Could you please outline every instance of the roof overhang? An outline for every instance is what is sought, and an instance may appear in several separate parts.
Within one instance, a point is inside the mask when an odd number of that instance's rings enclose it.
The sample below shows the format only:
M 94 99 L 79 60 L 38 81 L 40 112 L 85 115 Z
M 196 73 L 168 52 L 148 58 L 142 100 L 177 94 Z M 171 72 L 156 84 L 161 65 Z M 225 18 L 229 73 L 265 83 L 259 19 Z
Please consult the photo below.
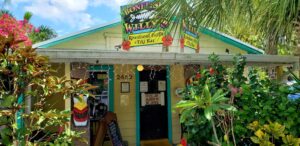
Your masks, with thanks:
M 39 54 L 48 56 L 51 62 L 57 63 L 60 62 L 82 62 L 96 64 L 96 63 L 103 64 L 134 64 L 157 65 L 185 64 L 208 64 L 211 62 L 207 59 L 210 54 L 189 54 L 185 53 L 159 52 L 154 53 L 140 52 L 127 52 L 113 51 L 87 50 L 76 50 L 66 49 L 62 50 L 56 49 L 36 49 Z M 268 66 L 283 65 L 292 65 L 294 69 L 299 69 L 299 57 L 291 56 L 267 55 L 261 55 L 247 54 L 242 56 L 247 57 L 247 64 L 250 65 Z M 231 64 L 233 60 L 234 55 L 219 55 L 221 62 L 225 64 Z

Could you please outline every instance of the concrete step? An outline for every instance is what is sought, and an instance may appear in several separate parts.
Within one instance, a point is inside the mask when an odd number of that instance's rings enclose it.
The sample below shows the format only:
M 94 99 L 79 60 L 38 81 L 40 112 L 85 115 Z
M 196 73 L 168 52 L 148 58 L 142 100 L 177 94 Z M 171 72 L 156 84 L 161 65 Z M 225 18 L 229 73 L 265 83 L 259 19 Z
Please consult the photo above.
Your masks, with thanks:
M 169 143 L 168 139 L 156 139 L 154 140 L 142 140 L 141 142 L 141 146 L 173 146 Z

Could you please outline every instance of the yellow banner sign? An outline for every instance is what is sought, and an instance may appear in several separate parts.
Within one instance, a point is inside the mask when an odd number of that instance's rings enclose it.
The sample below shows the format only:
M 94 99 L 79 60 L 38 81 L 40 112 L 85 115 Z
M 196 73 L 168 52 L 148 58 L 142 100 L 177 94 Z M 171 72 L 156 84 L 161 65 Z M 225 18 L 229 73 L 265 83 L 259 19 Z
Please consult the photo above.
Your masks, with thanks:
M 184 40 L 185 38 L 184 42 L 184 46 L 190 47 L 191 48 L 197 50 L 198 43 L 199 43 L 198 39 L 192 36 L 185 33 L 184 36 Z
M 162 43 L 162 39 L 164 35 L 164 31 L 154 31 L 156 32 L 151 32 L 136 34 L 132 34 L 128 36 L 128 40 L 130 41 L 130 46 L 132 47 L 136 46 L 151 45 L 156 44 L 160 44 Z

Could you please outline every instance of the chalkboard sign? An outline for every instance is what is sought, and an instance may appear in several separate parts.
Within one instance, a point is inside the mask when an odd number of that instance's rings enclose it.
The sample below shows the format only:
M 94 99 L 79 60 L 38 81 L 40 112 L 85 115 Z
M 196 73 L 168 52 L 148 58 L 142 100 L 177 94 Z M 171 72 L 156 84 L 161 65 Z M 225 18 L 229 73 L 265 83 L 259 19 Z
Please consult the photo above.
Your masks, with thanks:
M 113 145 L 114 146 L 123 146 L 122 139 L 119 127 L 117 122 L 113 120 L 111 122 L 107 124 L 108 128 L 108 132 Z

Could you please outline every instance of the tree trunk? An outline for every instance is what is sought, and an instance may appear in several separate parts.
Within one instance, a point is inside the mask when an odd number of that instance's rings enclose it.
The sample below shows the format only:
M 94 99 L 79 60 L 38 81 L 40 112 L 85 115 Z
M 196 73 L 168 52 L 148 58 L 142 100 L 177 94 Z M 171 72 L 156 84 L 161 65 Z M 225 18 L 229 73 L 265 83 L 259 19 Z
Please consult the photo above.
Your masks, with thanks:
M 270 36 L 268 39 L 266 54 L 273 55 L 277 55 L 278 54 L 278 50 L 276 40 L 277 39 L 279 38 L 275 36 Z
M 297 36 L 296 40 L 297 44 L 295 50 L 294 51 L 294 55 L 300 57 L 300 15 L 298 19 L 297 18 L 296 26 L 295 31 L 296 29 L 296 38 Z M 300 76 L 300 70 L 298 75 Z M 300 63 L 300 58 L 299 61 Z

